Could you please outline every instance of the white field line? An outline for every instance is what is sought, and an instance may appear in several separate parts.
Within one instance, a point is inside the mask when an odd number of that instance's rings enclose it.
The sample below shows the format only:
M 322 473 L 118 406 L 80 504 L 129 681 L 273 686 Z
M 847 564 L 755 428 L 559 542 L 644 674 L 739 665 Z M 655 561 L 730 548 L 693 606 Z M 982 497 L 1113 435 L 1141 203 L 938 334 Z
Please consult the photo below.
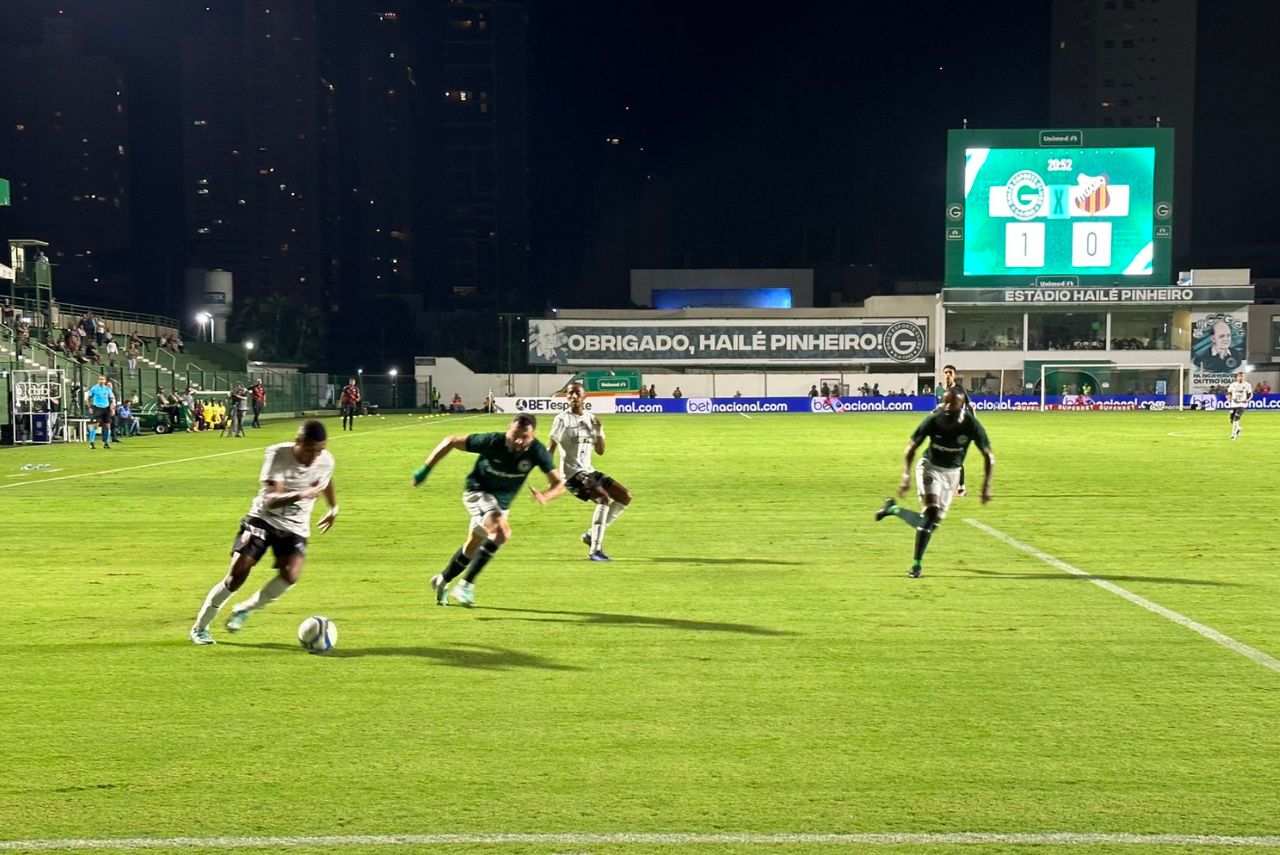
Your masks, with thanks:
M 28 486 L 79 478 L 94 477 L 149 468 L 217 458 L 225 456 L 255 452 L 261 453 L 268 446 L 249 446 L 228 451 L 184 458 L 158 461 L 150 463 L 41 479 L 4 484 L 0 484 L 0 490 L 17 487 Z M 341 432 L 328 438 L 331 443 L 336 438 L 366 436 L 386 432 L 403 430 L 423 426 L 416 420 L 412 424 L 361 431 Z M 478 416 L 466 416 L 450 420 L 450 424 L 480 417 Z
M 741 416 L 749 420 L 753 419 L 752 418 L 751 416 L 745 413 L 739 413 Z
M 232 849 L 276 849 L 296 847 L 501 845 L 629 845 L 648 846 L 715 845 L 890 846 L 913 845 L 1109 845 L 1211 847 L 1280 847 L 1280 835 L 1258 836 L 1098 833 L 865 833 L 836 834 L 794 833 L 618 833 L 529 833 L 294 836 L 65 839 L 0 841 L 0 851 L 115 850 L 205 848 Z
M 1280 660 L 1209 627 L 1121 587 L 1107 580 L 1096 577 L 1034 547 L 1019 541 L 974 519 L 965 519 L 966 522 L 1008 544 L 1062 571 L 1085 579 L 1095 585 L 1192 631 L 1267 668 L 1280 673 Z

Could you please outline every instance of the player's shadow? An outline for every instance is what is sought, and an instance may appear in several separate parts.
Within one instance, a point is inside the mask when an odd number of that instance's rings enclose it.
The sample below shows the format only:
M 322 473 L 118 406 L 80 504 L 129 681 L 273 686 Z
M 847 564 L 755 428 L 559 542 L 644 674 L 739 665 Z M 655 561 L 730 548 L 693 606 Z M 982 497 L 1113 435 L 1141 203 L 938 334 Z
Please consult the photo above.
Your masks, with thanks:
M 579 667 L 561 664 L 536 655 L 517 650 L 481 645 L 464 645 L 456 647 L 437 647 L 415 646 L 393 647 L 347 647 L 336 649 L 324 655 L 325 658 L 342 659 L 375 656 L 399 656 L 431 659 L 443 665 L 484 670 L 508 670 L 524 668 L 564 671 L 580 671 Z M 266 650 L 285 650 L 295 653 L 299 650 L 298 646 L 279 643 L 257 643 L 229 642 L 219 642 L 228 646 L 252 648 Z
M 1094 579 L 1113 582 L 1147 582 L 1165 584 L 1190 585 L 1222 587 L 1242 587 L 1239 583 L 1222 581 L 1153 576 L 1098 574 L 1091 574 L 1084 576 L 1066 573 L 1010 573 L 972 568 L 963 568 L 960 573 L 972 574 L 991 579 L 1026 580 L 1049 580 L 1087 582 Z
M 634 561 L 669 564 L 712 565 L 750 565 L 773 566 L 801 566 L 805 562 L 760 558 L 736 558 L 714 557 L 679 557 L 663 556 L 632 559 L 624 559 L 623 563 Z
M 798 633 L 747 624 L 701 621 L 638 615 L 511 608 L 486 606 L 475 610 L 479 612 L 505 612 L 513 614 L 537 615 L 533 617 L 489 617 L 481 615 L 479 620 L 515 620 L 589 625 L 646 627 L 701 632 L 723 632 L 769 636 L 793 636 Z

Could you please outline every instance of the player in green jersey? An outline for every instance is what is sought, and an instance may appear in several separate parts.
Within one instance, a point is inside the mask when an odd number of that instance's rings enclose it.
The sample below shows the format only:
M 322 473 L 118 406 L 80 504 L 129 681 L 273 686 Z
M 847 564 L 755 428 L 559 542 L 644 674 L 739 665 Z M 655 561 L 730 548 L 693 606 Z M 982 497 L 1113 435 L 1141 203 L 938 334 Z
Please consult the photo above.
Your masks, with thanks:
M 943 381 L 936 392 L 937 404 L 936 412 L 941 412 L 943 399 L 946 390 L 954 388 L 960 391 L 965 397 L 964 410 L 968 416 L 975 416 L 973 404 L 958 375 L 954 365 L 948 364 L 943 367 Z M 967 492 L 964 466 L 962 465 L 960 470 L 959 483 L 955 491 L 955 498 L 963 498 Z
M 475 453 L 478 457 L 466 479 L 462 500 L 470 516 L 469 536 L 444 570 L 431 579 L 438 605 L 447 605 L 449 595 L 466 607 L 474 604 L 474 581 L 501 546 L 512 538 L 507 510 L 534 467 L 547 474 L 550 489 L 542 491 L 529 487 L 533 498 L 544 506 L 565 491 L 565 485 L 549 451 L 535 436 L 536 416 L 521 413 L 513 418 L 505 433 L 481 433 L 446 437 L 435 447 L 422 466 L 413 473 L 412 482 L 415 487 L 424 482 L 431 470 L 453 449 Z M 448 584 L 465 571 L 464 579 L 450 589 Z
M 909 576 L 918 578 L 922 572 L 922 559 L 933 532 L 944 518 L 959 485 L 962 464 L 970 444 L 976 445 L 984 457 L 985 471 L 981 499 L 984 504 L 990 501 L 994 458 L 985 429 L 971 413 L 966 410 L 967 397 L 961 388 L 953 386 L 945 392 L 940 409 L 933 412 L 917 427 L 905 452 L 903 476 L 898 491 L 899 498 L 905 495 L 911 481 L 911 468 L 917 449 L 928 439 L 929 445 L 916 466 L 917 489 L 924 509 L 919 513 L 900 506 L 890 497 L 876 514 L 877 521 L 887 516 L 897 516 L 916 530 L 915 547 Z

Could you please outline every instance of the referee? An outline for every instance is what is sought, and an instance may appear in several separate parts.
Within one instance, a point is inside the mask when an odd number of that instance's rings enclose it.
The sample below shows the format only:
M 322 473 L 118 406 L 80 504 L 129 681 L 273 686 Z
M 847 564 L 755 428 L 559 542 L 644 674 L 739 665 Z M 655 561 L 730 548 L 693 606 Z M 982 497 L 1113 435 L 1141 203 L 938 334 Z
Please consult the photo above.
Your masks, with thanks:
M 92 415 L 91 426 L 89 430 L 89 446 L 93 450 L 98 427 L 101 426 L 103 431 L 103 448 L 110 449 L 112 410 L 116 401 L 114 392 L 107 382 L 106 375 L 100 373 L 96 384 L 89 389 L 86 394 L 86 399 L 90 405 Z

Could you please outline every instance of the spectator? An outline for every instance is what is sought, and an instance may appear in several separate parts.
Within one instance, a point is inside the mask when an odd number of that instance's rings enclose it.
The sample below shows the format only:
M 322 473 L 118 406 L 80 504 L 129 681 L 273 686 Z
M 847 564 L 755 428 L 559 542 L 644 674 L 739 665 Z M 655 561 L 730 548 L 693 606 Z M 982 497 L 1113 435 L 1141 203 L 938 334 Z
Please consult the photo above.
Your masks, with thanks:
M 119 428 L 122 436 L 137 436 L 140 431 L 140 422 L 138 418 L 133 415 L 132 408 L 128 401 L 122 401 L 117 407 L 116 414 Z
M 194 429 L 196 432 L 203 431 L 209 428 L 205 402 L 199 398 L 194 401 L 193 413 Z
M 673 398 L 678 399 L 683 398 L 683 393 L 679 386 L 676 386 L 673 391 L 672 396 Z
M 648 397 L 648 390 L 646 385 L 642 385 L 639 391 L 638 397 L 643 398 Z
M 826 398 L 830 397 L 830 388 L 828 383 L 824 381 L 821 386 L 820 393 L 821 397 Z
M 440 406 L 441 394 L 439 388 L 432 383 L 431 398 L 431 412 L 440 412 Z
M 464 412 L 463 403 L 459 393 L 456 392 L 452 399 L 451 406 L 451 412 Z
M 186 409 L 192 415 L 192 419 L 187 429 L 187 432 L 193 432 L 197 429 L 194 420 L 194 414 L 196 406 L 196 400 L 193 386 L 188 385 L 185 391 L 179 398 L 182 407 Z
M 130 335 L 130 346 L 136 347 L 140 354 L 146 352 L 146 345 L 144 340 L 135 329 Z
M 186 354 L 184 344 L 179 334 L 176 333 L 170 338 L 169 343 L 171 352 L 182 353 Z
M 814 384 L 809 391 L 808 396 L 814 398 L 821 396 L 819 390 L 816 384 Z
M 733 396 L 734 399 L 738 399 L 742 398 L 742 394 L 740 390 L 736 390 Z
M 106 336 L 106 345 L 105 347 L 109 365 L 112 369 L 115 367 L 117 357 L 119 353 L 119 348 L 113 337 L 108 333 Z
M 164 391 L 162 387 L 157 386 L 155 397 L 155 401 L 158 411 L 166 414 L 170 422 L 171 426 L 176 426 L 179 420 L 179 409 L 177 405 Z
M 248 411 L 249 403 L 248 404 L 249 395 L 248 391 L 242 382 L 237 381 L 231 393 L 228 404 L 231 420 L 231 437 L 244 437 L 244 418 Z
M 0 321 L 5 327 L 14 328 L 14 323 L 16 314 L 14 308 L 11 304 L 10 300 L 6 298 L 0 308 Z
M 125 352 L 125 356 L 127 363 L 130 375 L 137 374 L 137 362 L 139 355 L 139 350 L 134 340 L 131 340 Z
M 871 395 L 875 397 L 881 396 L 881 394 L 878 383 L 875 383 L 871 391 Z
M 255 379 L 250 391 L 250 395 L 253 413 L 252 427 L 257 428 L 261 428 L 260 417 L 266 402 L 266 391 L 261 379 Z

